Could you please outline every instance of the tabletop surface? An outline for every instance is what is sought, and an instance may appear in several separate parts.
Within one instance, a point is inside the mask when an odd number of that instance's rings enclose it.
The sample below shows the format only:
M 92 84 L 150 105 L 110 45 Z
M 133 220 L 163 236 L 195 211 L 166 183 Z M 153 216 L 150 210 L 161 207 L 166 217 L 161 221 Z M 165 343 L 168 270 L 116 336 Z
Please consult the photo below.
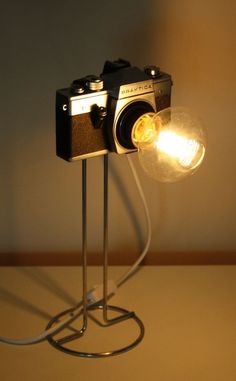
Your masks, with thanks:
M 36 380 L 103 380 L 116 381 L 121 380 L 200 381 L 236 381 L 236 266 L 147 266 L 142 268 L 120 288 L 110 303 L 135 312 L 142 320 L 145 326 L 145 335 L 143 340 L 138 346 L 122 355 L 103 359 L 87 359 L 68 355 L 55 349 L 46 341 L 36 345 L 24 346 L 12 346 L 0 343 L 1 365 L 0 379 L 4 381 L 16 380 L 21 381 Z M 38 335 L 44 330 L 49 320 L 60 312 L 76 304 L 81 299 L 81 269 L 76 267 L 1 267 L 0 272 L 0 319 L 1 325 L 0 336 L 20 338 Z M 133 333 L 129 322 L 104 329 L 99 328 L 89 319 L 88 329 L 85 337 L 72 344 L 79 350 L 95 351 L 113 349 L 129 340 Z M 90 267 L 88 274 L 89 286 L 101 283 L 101 270 L 97 267 Z M 128 268 L 124 267 L 112 267 L 109 272 L 110 278 L 116 280 Z

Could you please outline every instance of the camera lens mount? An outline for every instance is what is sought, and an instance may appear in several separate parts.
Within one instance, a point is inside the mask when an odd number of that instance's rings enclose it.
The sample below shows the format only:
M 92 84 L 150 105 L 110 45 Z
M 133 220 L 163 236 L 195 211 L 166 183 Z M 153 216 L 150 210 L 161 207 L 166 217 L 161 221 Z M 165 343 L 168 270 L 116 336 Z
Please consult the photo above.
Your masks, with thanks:
M 135 101 L 128 104 L 123 110 L 120 115 L 116 124 L 116 128 L 115 132 L 118 143 L 122 146 L 127 149 L 132 149 L 136 148 L 132 142 L 131 135 L 134 124 L 139 117 L 144 114 L 150 112 L 155 112 L 152 106 L 148 103 L 144 101 Z

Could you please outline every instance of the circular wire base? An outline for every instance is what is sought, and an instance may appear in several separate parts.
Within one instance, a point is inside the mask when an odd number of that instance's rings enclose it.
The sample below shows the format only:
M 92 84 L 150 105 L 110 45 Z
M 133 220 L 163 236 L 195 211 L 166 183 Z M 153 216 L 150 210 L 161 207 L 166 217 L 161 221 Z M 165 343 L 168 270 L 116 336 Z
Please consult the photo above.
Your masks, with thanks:
M 60 343 L 51 336 L 47 337 L 48 342 L 55 348 L 70 355 L 87 358 L 100 358 L 113 356 L 121 354 L 128 351 L 132 349 L 140 343 L 143 339 L 145 330 L 142 322 L 133 312 L 131 315 L 130 311 L 124 309 L 120 307 L 108 305 L 107 310 L 118 312 L 123 315 L 128 315 L 127 319 L 131 319 L 138 325 L 139 329 L 139 335 L 134 341 L 127 345 L 119 349 L 101 352 L 87 352 L 79 351 L 71 349 Z M 64 311 L 53 318 L 48 324 L 46 329 L 52 328 L 53 324 L 58 323 L 58 320 L 68 313 L 68 310 Z M 103 305 L 97 305 L 87 309 L 89 310 L 94 310 L 98 309 L 101 310 L 103 309 Z M 105 328 L 111 325 L 107 325 L 103 326 Z M 120 323 L 115 323 L 118 324 Z

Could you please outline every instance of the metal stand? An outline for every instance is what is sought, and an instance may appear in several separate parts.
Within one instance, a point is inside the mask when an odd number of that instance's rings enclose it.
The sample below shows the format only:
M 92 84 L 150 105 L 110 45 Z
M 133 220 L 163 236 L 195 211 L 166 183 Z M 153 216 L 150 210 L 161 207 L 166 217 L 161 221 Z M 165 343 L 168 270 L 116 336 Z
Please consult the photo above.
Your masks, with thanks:
M 83 303 L 81 314 L 82 314 L 82 326 L 79 330 L 70 327 L 73 333 L 57 340 L 51 336 L 47 338 L 49 343 L 57 349 L 69 354 L 76 356 L 91 358 L 105 357 L 117 355 L 127 351 L 135 347 L 143 339 L 144 333 L 144 326 L 141 320 L 136 316 L 134 312 L 130 312 L 120 307 L 108 305 L 108 155 L 104 155 L 104 208 L 103 245 L 103 300 L 93 305 L 88 306 L 87 297 L 87 164 L 86 160 L 83 160 L 82 165 L 82 251 Z M 105 328 L 129 319 L 136 323 L 139 329 L 139 334 L 137 338 L 129 344 L 121 348 L 113 350 L 109 350 L 102 352 L 87 352 L 79 351 L 66 347 L 66 344 L 71 342 L 84 336 L 88 326 L 88 318 L 90 318 L 101 327 Z M 48 324 L 47 329 L 51 328 L 55 324 L 62 318 L 69 314 L 73 316 L 73 308 L 56 315 Z M 95 310 L 98 310 L 102 312 L 103 319 L 102 323 L 89 312 Z M 118 316 L 111 318 L 108 317 L 108 311 L 114 311 L 118 313 Z

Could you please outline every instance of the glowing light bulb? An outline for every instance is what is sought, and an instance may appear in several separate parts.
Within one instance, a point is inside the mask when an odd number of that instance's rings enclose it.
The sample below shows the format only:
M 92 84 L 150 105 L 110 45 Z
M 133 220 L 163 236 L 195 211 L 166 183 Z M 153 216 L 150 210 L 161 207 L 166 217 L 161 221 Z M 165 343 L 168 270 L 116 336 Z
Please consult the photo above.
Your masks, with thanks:
M 206 139 L 204 129 L 201 120 L 197 117 L 191 111 L 184 108 L 173 107 L 162 110 L 158 113 L 148 113 L 141 116 L 134 125 L 132 132 L 132 142 L 138 149 L 140 162 L 145 172 L 151 177 L 163 182 L 172 182 L 177 181 L 195 172 L 200 165 L 205 154 Z
M 194 160 L 200 147 L 200 145 L 196 140 L 192 139 L 188 139 L 184 137 L 180 136 L 173 132 L 168 130 L 166 131 L 161 131 L 157 139 L 154 143 L 157 149 L 171 156 L 171 157 L 176 158 L 183 167 L 189 167 Z M 205 150 L 203 150 L 202 155 L 204 154 Z

